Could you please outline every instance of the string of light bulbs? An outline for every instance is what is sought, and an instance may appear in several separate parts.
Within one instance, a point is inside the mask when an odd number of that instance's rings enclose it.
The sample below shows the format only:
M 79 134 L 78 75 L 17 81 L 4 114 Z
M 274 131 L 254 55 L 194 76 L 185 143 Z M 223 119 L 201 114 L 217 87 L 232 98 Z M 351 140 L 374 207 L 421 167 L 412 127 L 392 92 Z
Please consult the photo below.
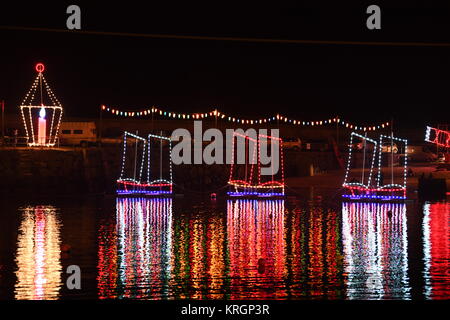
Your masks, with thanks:
M 170 112 L 153 106 L 153 107 L 136 111 L 124 111 L 118 108 L 101 105 L 101 112 L 108 112 L 116 116 L 129 117 L 135 117 L 158 116 L 175 119 L 188 120 L 197 120 L 209 118 L 214 118 L 218 120 L 223 120 L 235 123 L 252 125 L 255 124 L 262 124 L 275 122 L 280 123 L 285 123 L 300 126 L 320 126 L 332 124 L 337 124 L 353 130 L 362 131 L 375 131 L 389 127 L 390 123 L 386 122 L 380 123 L 376 125 L 366 126 L 356 125 L 337 117 L 313 121 L 305 121 L 289 118 L 280 114 L 271 117 L 256 119 L 245 119 L 243 118 L 230 116 L 216 109 L 205 113 L 184 113 Z

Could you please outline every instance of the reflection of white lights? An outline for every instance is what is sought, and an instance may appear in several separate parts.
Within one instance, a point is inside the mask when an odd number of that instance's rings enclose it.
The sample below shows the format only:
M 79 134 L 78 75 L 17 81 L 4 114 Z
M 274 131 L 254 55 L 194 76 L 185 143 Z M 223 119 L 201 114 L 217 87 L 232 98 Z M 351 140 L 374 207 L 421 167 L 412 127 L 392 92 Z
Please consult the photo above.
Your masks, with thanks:
M 150 294 L 152 290 L 147 288 L 156 278 L 159 281 L 168 281 L 171 270 L 170 261 L 172 242 L 172 199 L 168 198 L 118 198 L 116 205 L 117 210 L 118 250 L 119 269 L 118 271 L 119 279 L 118 285 L 124 290 L 121 297 L 138 297 L 145 292 L 146 297 Z M 147 289 L 137 289 L 144 286 Z
M 431 243 L 430 238 L 431 234 L 430 227 L 430 204 L 425 202 L 423 209 L 424 214 L 422 227 L 423 231 L 423 238 L 424 270 L 423 274 L 425 283 L 424 290 L 425 297 L 428 299 L 431 299 L 432 289 L 430 272 L 431 260 Z
M 17 282 L 15 286 L 15 299 L 50 300 L 58 298 L 61 285 L 61 276 L 62 268 L 60 258 L 60 224 L 54 208 L 47 206 L 37 206 L 24 209 L 17 242 L 17 252 L 16 256 L 17 268 L 16 274 L 17 278 Z
M 355 203 L 343 203 L 342 212 L 342 220 L 343 250 L 345 257 L 345 264 L 344 269 L 347 276 L 347 294 L 349 299 L 380 299 L 384 298 L 405 299 L 410 299 L 410 291 L 408 273 L 406 214 L 406 208 L 405 204 Z

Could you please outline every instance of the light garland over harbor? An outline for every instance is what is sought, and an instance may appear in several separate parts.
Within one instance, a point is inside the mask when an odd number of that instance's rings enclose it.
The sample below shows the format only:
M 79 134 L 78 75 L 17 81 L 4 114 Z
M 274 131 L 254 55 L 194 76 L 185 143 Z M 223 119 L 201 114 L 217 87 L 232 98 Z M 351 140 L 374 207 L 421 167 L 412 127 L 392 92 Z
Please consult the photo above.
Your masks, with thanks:
M 386 128 L 390 126 L 389 122 L 380 123 L 376 125 L 366 126 L 356 125 L 337 117 L 313 121 L 306 121 L 289 118 L 279 114 L 268 118 L 252 119 L 244 119 L 240 117 L 235 117 L 227 115 L 226 114 L 215 109 L 211 111 L 203 113 L 184 113 L 170 112 L 153 106 L 153 107 L 136 111 L 124 111 L 120 109 L 102 105 L 101 108 L 101 112 L 108 112 L 116 116 L 129 117 L 135 117 L 158 116 L 175 119 L 188 120 L 197 120 L 209 118 L 214 118 L 218 120 L 223 120 L 235 123 L 252 125 L 257 124 L 273 123 L 273 122 L 290 124 L 300 126 L 320 126 L 332 124 L 337 124 L 350 129 L 360 131 L 374 131 Z

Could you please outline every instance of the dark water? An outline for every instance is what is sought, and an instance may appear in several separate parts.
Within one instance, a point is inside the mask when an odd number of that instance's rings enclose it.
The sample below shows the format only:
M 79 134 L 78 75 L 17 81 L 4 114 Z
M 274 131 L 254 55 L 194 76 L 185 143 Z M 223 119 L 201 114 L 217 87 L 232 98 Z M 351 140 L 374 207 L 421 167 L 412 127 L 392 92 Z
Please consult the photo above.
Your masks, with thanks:
M 446 202 L 427 203 L 409 202 L 405 204 L 373 204 L 328 202 L 326 192 L 319 196 L 306 192 L 305 197 L 289 198 L 285 200 L 221 200 L 197 199 L 188 197 L 171 199 L 103 198 L 66 198 L 25 200 L 3 199 L 1 205 L 0 232 L 0 299 L 121 298 L 152 299 L 444 299 L 450 298 L 450 204 Z M 68 265 L 79 265 L 82 273 L 82 290 L 70 290 L 65 286 Z

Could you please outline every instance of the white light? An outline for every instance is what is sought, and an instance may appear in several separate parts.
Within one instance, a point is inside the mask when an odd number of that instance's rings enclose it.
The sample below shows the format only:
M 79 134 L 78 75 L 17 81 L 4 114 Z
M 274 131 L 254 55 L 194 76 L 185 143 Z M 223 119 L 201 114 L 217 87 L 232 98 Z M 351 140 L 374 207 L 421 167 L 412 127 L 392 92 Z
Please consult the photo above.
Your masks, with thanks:
M 45 108 L 41 108 L 39 113 L 39 117 L 43 119 L 44 119 L 46 115 Z

